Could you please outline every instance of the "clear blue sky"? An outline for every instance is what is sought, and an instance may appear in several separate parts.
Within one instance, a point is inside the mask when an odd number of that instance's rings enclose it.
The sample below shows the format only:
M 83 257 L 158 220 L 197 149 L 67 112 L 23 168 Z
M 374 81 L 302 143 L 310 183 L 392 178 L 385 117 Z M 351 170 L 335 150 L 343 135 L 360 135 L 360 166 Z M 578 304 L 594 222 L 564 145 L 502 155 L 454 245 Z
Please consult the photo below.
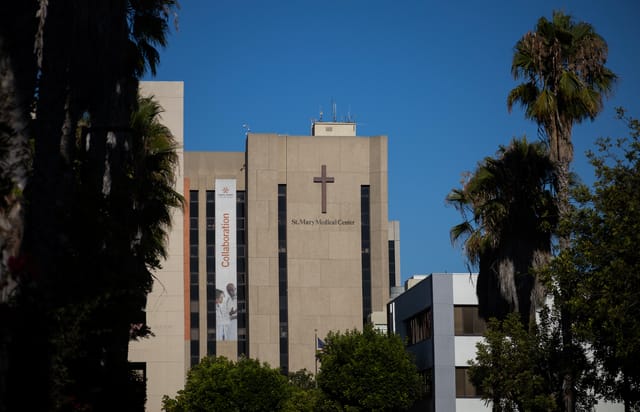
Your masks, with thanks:
M 583 155 L 599 135 L 626 136 L 626 128 L 615 119 L 615 106 L 625 106 L 634 117 L 640 117 L 640 2 L 635 0 L 480 1 L 348 0 L 181 0 L 178 31 L 171 34 L 168 47 L 162 53 L 156 80 L 181 80 L 185 82 L 185 150 L 244 151 L 244 123 L 253 131 L 308 136 L 312 117 L 317 119 L 320 109 L 331 114 L 331 98 L 336 101 L 339 119 L 351 112 L 358 124 L 358 135 L 389 135 L 389 218 L 401 222 L 401 268 L 403 280 L 418 273 L 467 271 L 461 248 L 450 245 L 448 229 L 462 219 L 453 208 L 445 206 L 445 195 L 460 184 L 462 172 L 473 170 L 480 159 L 494 154 L 500 144 L 506 144 L 516 135 L 537 139 L 537 125 L 525 120 L 519 107 L 509 114 L 505 104 L 507 94 L 516 84 L 510 73 L 513 46 L 522 35 L 533 28 L 538 18 L 559 9 L 573 15 L 576 20 L 590 22 L 609 44 L 609 67 L 621 77 L 615 92 L 598 119 L 573 129 L 576 158 L 573 169 L 586 181 L 591 181 L 593 174 Z

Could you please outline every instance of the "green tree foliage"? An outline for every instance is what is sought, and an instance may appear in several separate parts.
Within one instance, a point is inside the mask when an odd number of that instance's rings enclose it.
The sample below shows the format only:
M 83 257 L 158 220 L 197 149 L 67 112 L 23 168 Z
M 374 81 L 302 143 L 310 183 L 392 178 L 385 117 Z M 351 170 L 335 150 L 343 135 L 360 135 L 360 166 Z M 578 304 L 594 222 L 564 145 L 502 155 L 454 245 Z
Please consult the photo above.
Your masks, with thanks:
M 560 355 L 558 350 L 559 336 L 548 329 L 550 323 L 544 322 L 528 331 L 523 326 L 518 316 L 511 313 L 505 320 L 499 321 L 494 318 L 489 322 L 484 341 L 477 344 L 476 360 L 470 362 L 469 374 L 471 382 L 476 386 L 484 400 L 492 403 L 493 412 L 514 411 L 560 411 L 561 407 L 557 383 L 561 381 L 560 371 L 554 367 Z M 543 317 L 548 319 L 546 312 Z
M 223 357 L 207 357 L 189 371 L 185 388 L 179 392 L 175 399 L 164 397 L 163 402 L 163 410 L 167 412 L 252 411 L 259 411 L 270 412 L 282 410 L 290 396 L 291 391 L 286 377 L 280 374 L 279 370 L 272 368 L 266 363 L 261 364 L 257 360 L 242 358 L 236 362 L 231 361 Z
M 572 248 L 562 255 L 555 266 L 556 272 L 563 282 L 570 285 L 574 291 L 570 303 L 575 319 L 575 329 L 578 336 L 589 344 L 600 371 L 599 391 L 606 399 L 624 401 L 626 410 L 640 410 L 640 300 L 640 254 L 637 249 L 640 244 L 640 122 L 636 119 L 624 117 L 624 112 L 619 109 L 619 117 L 628 123 L 630 131 L 629 137 L 615 140 L 608 138 L 599 139 L 596 151 L 587 154 L 595 170 L 596 180 L 592 191 L 584 186 L 575 192 L 579 205 L 569 222 L 574 234 Z
M 184 199 L 175 189 L 176 175 L 179 160 L 177 152 L 179 147 L 169 129 L 159 121 L 163 109 L 152 96 L 139 96 L 137 110 L 132 114 L 131 125 L 135 137 L 132 143 L 132 155 L 135 161 L 131 162 L 127 175 L 129 201 L 132 207 L 132 215 L 130 223 L 134 225 L 128 229 L 135 254 L 144 261 L 148 268 L 157 269 L 161 267 L 161 260 L 167 258 L 166 243 L 173 209 L 182 207 Z
M 321 366 L 317 379 L 320 388 L 329 400 L 333 401 L 341 410 L 356 411 L 379 411 L 406 410 L 411 406 L 420 394 L 420 378 L 410 356 L 406 351 L 402 340 L 396 335 L 389 336 L 374 330 L 371 325 L 366 325 L 363 331 L 351 330 L 344 333 L 330 332 L 326 338 L 324 350 L 319 355 Z
M 543 297 L 543 289 L 532 270 L 547 262 L 550 256 L 551 236 L 556 224 L 557 215 L 550 189 L 552 181 L 553 166 L 542 143 L 528 143 L 526 138 L 512 140 L 509 146 L 501 146 L 495 158 L 487 157 L 480 162 L 476 170 L 466 178 L 461 189 L 453 189 L 445 199 L 462 213 L 464 221 L 451 229 L 451 238 L 453 242 L 464 238 L 464 249 L 470 265 L 479 267 L 477 290 L 480 314 L 486 319 L 493 317 L 503 318 L 509 313 L 515 311 L 519 313 L 525 326 Z
M 290 398 L 285 403 L 282 410 L 286 412 L 318 412 L 327 410 L 323 406 L 327 401 L 322 392 L 318 389 L 314 375 L 305 369 L 288 374 L 288 380 L 290 392 Z

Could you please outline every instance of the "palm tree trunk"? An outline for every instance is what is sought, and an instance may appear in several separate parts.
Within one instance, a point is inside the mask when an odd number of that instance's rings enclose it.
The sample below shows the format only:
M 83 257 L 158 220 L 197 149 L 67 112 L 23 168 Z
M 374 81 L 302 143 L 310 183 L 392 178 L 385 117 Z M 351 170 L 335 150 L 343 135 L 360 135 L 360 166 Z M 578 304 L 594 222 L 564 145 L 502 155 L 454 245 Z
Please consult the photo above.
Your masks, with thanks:
M 52 396 L 59 389 L 52 379 L 54 351 L 52 343 L 55 339 L 52 333 L 57 327 L 54 320 L 55 304 L 64 295 L 56 292 L 63 290 L 61 282 L 67 270 L 62 268 L 65 254 L 63 246 L 66 242 L 65 199 L 66 191 L 61 189 L 63 162 L 60 151 L 61 133 L 65 115 L 65 101 L 68 95 L 67 86 L 68 31 L 65 23 L 69 14 L 69 3 L 52 1 L 47 10 L 47 20 L 44 31 L 46 50 L 43 54 L 34 127 L 34 152 L 32 177 L 26 189 L 25 231 L 22 252 L 30 261 L 31 267 L 32 287 L 23 288 L 20 307 L 21 321 L 31 323 L 33 327 L 18 330 L 14 347 L 21 354 L 34 349 L 36 356 L 25 357 L 23 363 L 16 366 L 15 374 L 20 377 L 14 384 L 32 386 L 36 391 L 26 400 L 15 399 L 15 402 L 26 401 L 25 409 L 40 410 L 44 407 L 50 409 L 55 401 Z M 26 374 L 17 368 L 32 371 Z M 33 342 L 40 342 L 37 350 Z
M 28 168 L 30 153 L 28 145 L 31 119 L 30 114 L 30 106 L 33 96 L 37 69 L 33 55 L 33 34 L 35 30 L 35 20 L 36 2 L 10 2 L 3 6 L 4 10 L 0 15 L 0 86 L 0 144 L 5 145 L 0 152 L 0 180 L 6 185 L 2 188 L 8 191 L 0 194 L 0 288 L 0 303 L 6 302 L 9 292 L 16 284 L 9 278 L 7 257 L 18 255 L 22 240 L 24 220 L 22 192 L 27 184 Z
M 27 108 L 25 91 L 20 89 L 11 55 L 7 49 L 4 37 L 0 34 L 0 76 L 3 80 L 0 84 L 0 142 L 3 146 L 0 161 L 0 179 L 3 183 L 3 193 L 0 193 L 1 204 L 0 211 L 0 412 L 7 412 L 6 400 L 8 395 L 9 371 L 11 357 L 9 356 L 10 346 L 14 332 L 10 326 L 13 315 L 8 303 L 10 294 L 17 284 L 9 271 L 8 258 L 18 256 L 21 245 L 24 221 L 23 216 L 23 201 L 21 192 L 26 185 L 28 157 L 28 130 L 29 118 Z
M 22 244 L 24 229 L 24 205 L 22 192 L 27 184 L 28 166 L 31 154 L 28 145 L 31 129 L 30 109 L 34 94 L 37 68 L 33 54 L 34 34 L 36 30 L 35 16 L 38 4 L 33 1 L 6 2 L 0 15 L 0 95 L 0 130 L 1 138 L 6 141 L 6 157 L 1 159 L 3 165 L 0 173 L 8 184 L 8 189 L 17 192 L 1 194 L 6 201 L 0 215 L 2 229 L 0 251 L 1 258 L 0 267 L 0 412 L 12 410 L 17 404 L 18 398 L 29 385 L 38 383 L 40 376 L 37 369 L 24 372 L 30 357 L 37 357 L 44 351 L 42 345 L 37 349 L 39 353 L 29 353 L 21 349 L 16 352 L 16 342 L 25 337 L 25 325 L 19 325 L 20 329 L 15 327 L 16 317 L 20 312 L 7 304 L 9 290 L 16 286 L 9 277 L 6 257 L 19 255 Z M 19 407 L 24 408 L 43 405 L 38 399 L 38 392 L 31 391 L 29 395 L 31 400 L 23 399 Z M 40 326 L 35 324 L 26 329 Z
M 563 388 L 564 410 L 567 412 L 574 412 L 576 406 L 575 373 L 573 362 L 575 355 L 572 326 L 573 321 L 572 316 L 568 307 L 568 302 L 570 298 L 571 285 L 568 286 L 561 275 L 559 285 L 559 304 L 561 318 L 560 323 L 562 340 L 563 344 L 562 348 L 563 358 L 565 365 L 565 370 L 563 378 Z M 569 217 L 571 205 L 569 200 L 570 182 L 570 174 L 569 170 L 570 160 L 561 158 L 558 162 L 556 171 L 557 187 L 557 203 L 560 221 L 562 222 Z M 561 225 L 558 238 L 560 253 L 570 248 L 570 235 L 563 230 Z
M 554 118 L 545 127 L 550 146 L 550 157 L 555 166 L 555 172 L 556 203 L 559 217 L 558 244 L 560 254 L 570 248 L 570 234 L 563 228 L 563 224 L 569 216 L 571 211 L 570 198 L 570 165 L 573 158 L 573 147 L 571 141 L 571 122 L 563 122 L 560 113 L 556 112 Z M 575 386 L 575 371 L 573 367 L 574 351 L 572 325 L 572 319 L 568 307 L 569 294 L 571 290 L 563 276 L 559 276 L 559 289 L 558 304 L 560 311 L 560 323 L 562 342 L 562 355 L 564 366 L 562 389 L 564 409 L 565 412 L 575 412 L 576 395 Z

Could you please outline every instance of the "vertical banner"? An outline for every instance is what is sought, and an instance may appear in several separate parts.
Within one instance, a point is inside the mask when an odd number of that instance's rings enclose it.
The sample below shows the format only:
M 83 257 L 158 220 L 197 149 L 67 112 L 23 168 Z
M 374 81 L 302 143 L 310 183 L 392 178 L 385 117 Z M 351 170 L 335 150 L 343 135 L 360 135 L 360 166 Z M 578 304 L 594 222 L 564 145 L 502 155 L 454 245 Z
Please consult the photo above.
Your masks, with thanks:
M 216 341 L 237 341 L 237 307 L 236 284 L 237 275 L 236 222 L 236 179 L 215 179 L 215 230 L 216 290 L 215 294 L 216 308 Z

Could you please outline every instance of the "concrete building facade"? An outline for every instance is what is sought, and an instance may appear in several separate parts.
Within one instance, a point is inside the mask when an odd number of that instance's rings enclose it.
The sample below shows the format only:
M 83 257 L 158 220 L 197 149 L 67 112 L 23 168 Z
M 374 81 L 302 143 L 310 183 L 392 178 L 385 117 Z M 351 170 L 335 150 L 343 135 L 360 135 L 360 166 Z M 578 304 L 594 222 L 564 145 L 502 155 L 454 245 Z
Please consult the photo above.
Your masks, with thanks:
M 398 333 L 408 344 L 407 348 L 415 357 L 416 366 L 425 380 L 428 395 L 416 405 L 414 410 L 427 411 L 449 411 L 466 412 L 491 410 L 479 397 L 467 378 L 468 361 L 475 358 L 475 346 L 481 339 L 486 326 L 478 315 L 475 288 L 477 274 L 462 273 L 448 274 L 438 273 L 427 275 L 418 275 L 407 280 L 405 292 L 391 300 L 388 306 L 389 328 L 392 332 Z
M 131 343 L 129 349 L 129 360 L 147 376 L 147 411 L 161 411 L 161 400 L 163 395 L 174 395 L 176 391 L 184 386 L 185 376 L 185 347 L 184 336 L 185 332 L 184 305 L 184 269 L 183 212 L 177 210 L 173 212 L 172 225 L 167 244 L 168 258 L 162 263 L 163 269 L 156 272 L 153 288 L 147 298 L 146 322 L 156 336 Z M 184 96 L 184 82 L 142 82 L 140 86 L 140 94 L 147 96 L 153 95 L 164 109 L 161 118 L 162 123 L 169 128 L 181 148 L 184 141 L 184 120 L 183 116 Z M 178 149 L 179 164 L 177 172 L 176 190 L 180 193 L 184 193 L 183 183 L 184 179 L 183 166 L 184 162 L 183 149 Z
M 384 331 L 390 287 L 400 285 L 400 223 L 388 221 L 387 136 L 357 137 L 355 123 L 314 122 L 310 136 L 247 133 L 245 152 L 181 152 L 180 181 L 177 188 L 185 197 L 185 209 L 176 215 L 169 241 L 170 257 L 160 272 L 148 300 L 147 321 L 156 337 L 130 345 L 130 360 L 145 367 L 147 378 L 147 410 L 160 411 L 162 394 L 172 396 L 183 387 L 186 371 L 206 355 L 217 355 L 235 359 L 242 355 L 258 359 L 286 372 L 304 369 L 313 371 L 315 366 L 316 335 L 321 338 L 331 331 L 361 328 L 365 322 L 373 322 Z M 182 143 L 182 83 L 152 82 L 142 86 L 143 93 L 154 94 L 164 108 L 163 119 Z
M 200 205 L 213 196 L 216 180 L 233 180 L 236 186 L 239 218 L 245 220 L 237 226 L 238 249 L 238 326 L 237 341 L 213 340 L 214 317 L 201 315 L 212 313 L 211 295 L 224 288 L 205 265 L 215 251 L 206 246 L 207 218 L 217 225 L 219 218 L 198 213 L 198 293 L 193 295 L 189 305 L 191 364 L 204 354 L 216 354 L 234 358 L 241 354 L 264 361 L 287 372 L 306 368 L 312 371 L 315 364 L 315 335 L 324 336 L 328 331 L 358 328 L 375 312 L 384 312 L 389 292 L 389 240 L 391 232 L 394 249 L 397 244 L 397 225 L 389 227 L 387 207 L 387 137 L 355 137 L 355 125 L 349 124 L 350 136 L 319 135 L 309 136 L 288 136 L 272 134 L 248 134 L 245 153 L 186 152 L 185 156 L 186 194 L 191 199 L 196 195 Z M 314 124 L 315 133 L 322 133 L 324 124 Z M 331 124 L 330 129 L 346 125 Z M 399 250 L 392 259 L 395 265 Z

